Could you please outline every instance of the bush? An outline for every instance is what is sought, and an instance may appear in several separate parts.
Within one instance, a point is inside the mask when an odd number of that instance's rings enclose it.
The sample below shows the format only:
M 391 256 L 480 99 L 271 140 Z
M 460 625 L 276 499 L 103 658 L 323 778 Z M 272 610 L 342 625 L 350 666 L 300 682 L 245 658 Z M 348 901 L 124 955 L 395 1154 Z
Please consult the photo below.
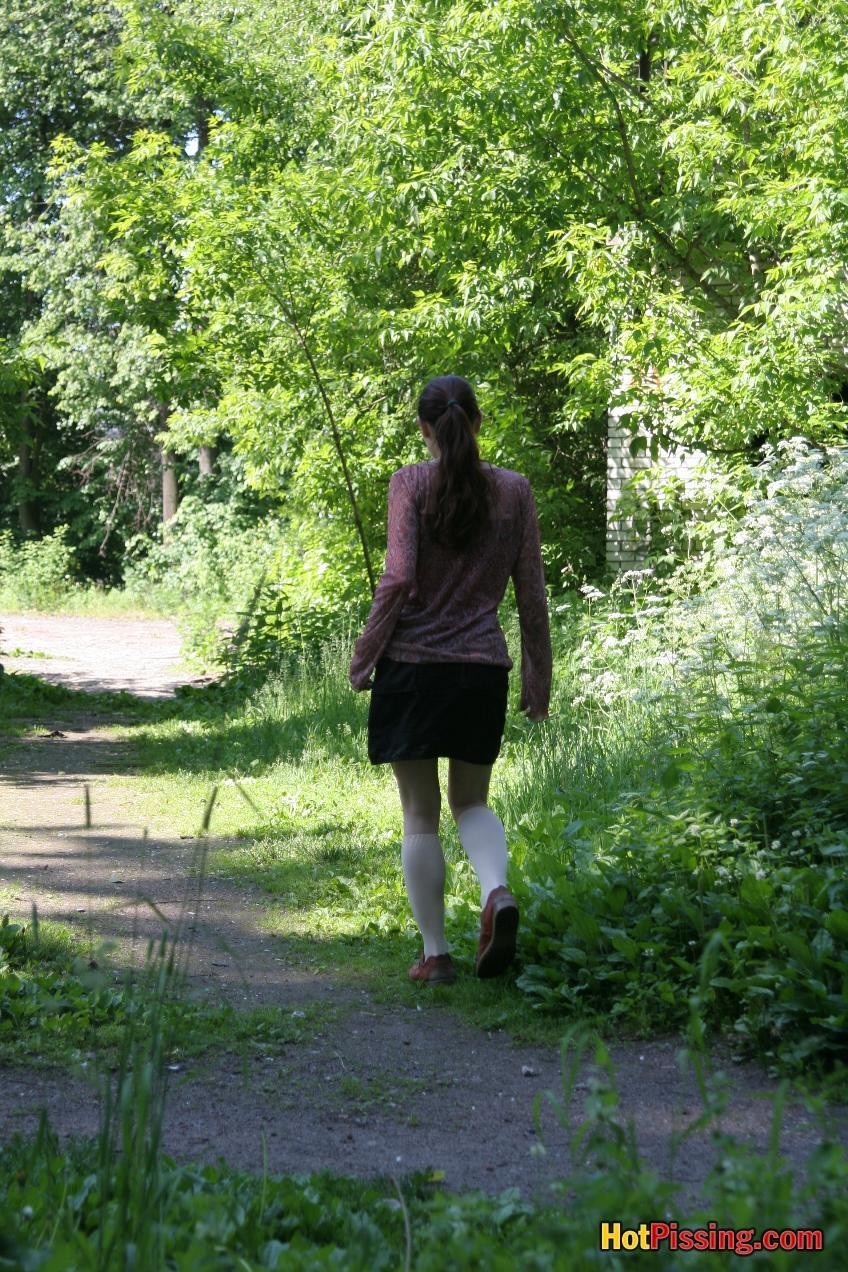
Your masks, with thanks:
M 640 1029 L 679 1026 L 695 984 L 695 966 L 713 934 L 720 934 L 720 954 L 702 1008 L 709 1023 L 727 1022 L 739 1041 L 785 1068 L 797 1069 L 810 1057 L 831 1064 L 848 1050 L 848 882 L 848 732 L 845 728 L 848 654 L 848 453 L 815 451 L 797 440 L 769 453 L 747 496 L 744 516 L 727 522 L 697 573 L 689 568 L 658 584 L 649 570 L 620 579 L 606 596 L 588 588 L 588 611 L 573 618 L 574 645 L 562 691 L 562 733 L 553 737 L 552 755 L 527 767 L 555 775 L 547 791 L 548 808 L 529 802 L 516 847 L 526 872 L 525 970 L 519 984 L 539 1003 L 602 1012 Z
M 65 527 L 61 527 L 54 532 L 39 539 L 27 539 L 17 543 L 9 531 L 0 531 L 0 603 L 11 608 L 35 609 L 44 610 L 60 604 L 65 597 L 79 587 L 75 579 L 76 565 L 73 551 L 67 543 Z
M 525 892 L 524 970 L 517 983 L 543 1007 L 605 1017 L 645 1033 L 684 1026 L 695 994 L 704 1025 L 728 1031 L 740 1053 L 756 1054 L 783 1071 L 800 1071 L 812 1058 L 820 1065 L 833 1065 L 845 1056 L 848 1043 L 848 878 L 844 867 L 848 846 L 835 840 L 815 850 L 796 841 L 766 847 L 712 810 L 630 799 L 612 822 L 587 840 L 582 823 L 565 824 L 561 806 L 534 829 L 560 849 L 532 862 Z M 700 989 L 700 960 L 718 937 L 707 983 Z
M 316 648 L 365 611 L 363 578 L 351 567 L 348 554 L 336 550 L 348 531 L 332 525 L 312 525 L 280 521 L 269 515 L 259 523 L 229 503 L 187 496 L 158 544 L 142 538 L 135 543 L 135 555 L 125 571 L 126 595 L 175 615 L 182 629 L 187 653 L 203 663 L 223 663 L 233 674 L 243 671 L 268 673 L 279 668 L 290 654 Z

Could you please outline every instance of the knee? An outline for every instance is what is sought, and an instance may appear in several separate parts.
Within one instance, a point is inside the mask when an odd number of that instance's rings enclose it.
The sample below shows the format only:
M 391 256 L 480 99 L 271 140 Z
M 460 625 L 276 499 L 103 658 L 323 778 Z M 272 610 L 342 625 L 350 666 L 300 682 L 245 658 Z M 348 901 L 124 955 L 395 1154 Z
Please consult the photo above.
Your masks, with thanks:
M 460 800 L 449 797 L 449 805 L 451 813 L 455 821 L 463 813 L 472 808 L 479 807 L 487 807 L 487 803 L 485 798 L 470 799 Z
M 403 804 L 403 816 L 405 833 L 437 833 L 440 819 L 441 805 L 440 800 L 416 800 Z

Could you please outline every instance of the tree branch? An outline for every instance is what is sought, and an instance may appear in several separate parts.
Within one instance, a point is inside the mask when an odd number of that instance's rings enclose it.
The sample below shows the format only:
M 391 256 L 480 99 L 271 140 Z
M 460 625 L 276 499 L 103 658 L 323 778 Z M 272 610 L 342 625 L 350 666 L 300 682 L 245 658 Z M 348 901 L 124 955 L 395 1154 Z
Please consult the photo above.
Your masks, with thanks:
M 356 527 L 362 548 L 366 571 L 372 596 L 376 589 L 375 579 L 368 545 L 333 408 L 321 374 L 314 357 L 310 343 L 304 330 L 298 320 L 290 290 L 287 301 L 254 264 L 254 270 L 271 296 L 277 303 L 293 330 L 306 358 L 314 381 L 317 388 L 330 426 L 335 448 L 340 462 Z
M 621 106 L 609 80 L 622 84 L 627 83 L 602 63 L 591 57 L 583 48 L 564 21 L 563 28 L 565 40 L 582 62 L 590 71 L 611 103 L 615 114 L 616 128 L 621 142 L 626 171 L 633 198 L 633 209 L 646 228 L 674 259 L 689 278 L 707 294 L 715 304 L 731 317 L 736 317 L 737 306 L 703 278 L 688 260 L 688 255 L 681 254 L 665 231 L 652 220 L 648 214 L 637 175 L 635 161 L 625 118 Z

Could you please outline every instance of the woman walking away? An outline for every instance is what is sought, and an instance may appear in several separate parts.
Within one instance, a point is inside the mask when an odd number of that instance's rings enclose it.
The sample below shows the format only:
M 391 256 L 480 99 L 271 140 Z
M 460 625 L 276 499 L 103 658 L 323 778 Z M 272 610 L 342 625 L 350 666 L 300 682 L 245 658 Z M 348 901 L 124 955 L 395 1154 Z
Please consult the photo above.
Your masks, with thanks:
M 510 659 L 497 615 L 509 578 L 513 579 L 521 629 L 521 708 L 532 721 L 548 717 L 552 664 L 549 623 L 535 504 L 528 479 L 517 472 L 481 463 L 476 438 L 482 419 L 472 387 L 458 375 L 431 379 L 418 398 L 418 424 L 432 459 L 400 468 L 391 477 L 388 494 L 388 543 L 386 564 L 349 669 L 354 690 L 372 689 L 368 719 L 368 751 L 371 764 L 392 763 L 403 811 L 402 867 L 413 913 L 423 939 L 423 954 L 409 970 L 411 979 L 431 983 L 451 983 L 456 975 L 444 934 L 445 863 L 438 834 L 441 803 L 437 757 L 449 756 L 448 801 L 461 843 L 479 879 L 482 913 L 475 972 L 481 977 L 492 977 L 506 970 L 514 956 L 519 913 L 507 883 L 507 851 L 504 827 L 487 803 L 492 766 L 499 752 L 505 720 Z

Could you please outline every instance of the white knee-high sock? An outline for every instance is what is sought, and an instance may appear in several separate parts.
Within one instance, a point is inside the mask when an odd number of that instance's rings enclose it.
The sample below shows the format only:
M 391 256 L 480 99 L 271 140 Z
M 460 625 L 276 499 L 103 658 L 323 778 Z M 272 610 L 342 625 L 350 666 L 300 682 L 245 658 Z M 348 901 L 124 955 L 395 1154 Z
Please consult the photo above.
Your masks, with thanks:
M 404 834 L 402 845 L 402 867 L 413 914 L 422 934 L 425 958 L 447 952 L 447 947 L 444 930 L 444 899 L 445 863 L 439 837 L 435 834 Z
M 466 809 L 455 818 L 460 841 L 477 875 L 481 890 L 481 906 L 485 905 L 489 893 L 496 887 L 506 885 L 507 865 L 507 848 L 503 823 L 488 806 L 480 804 Z

